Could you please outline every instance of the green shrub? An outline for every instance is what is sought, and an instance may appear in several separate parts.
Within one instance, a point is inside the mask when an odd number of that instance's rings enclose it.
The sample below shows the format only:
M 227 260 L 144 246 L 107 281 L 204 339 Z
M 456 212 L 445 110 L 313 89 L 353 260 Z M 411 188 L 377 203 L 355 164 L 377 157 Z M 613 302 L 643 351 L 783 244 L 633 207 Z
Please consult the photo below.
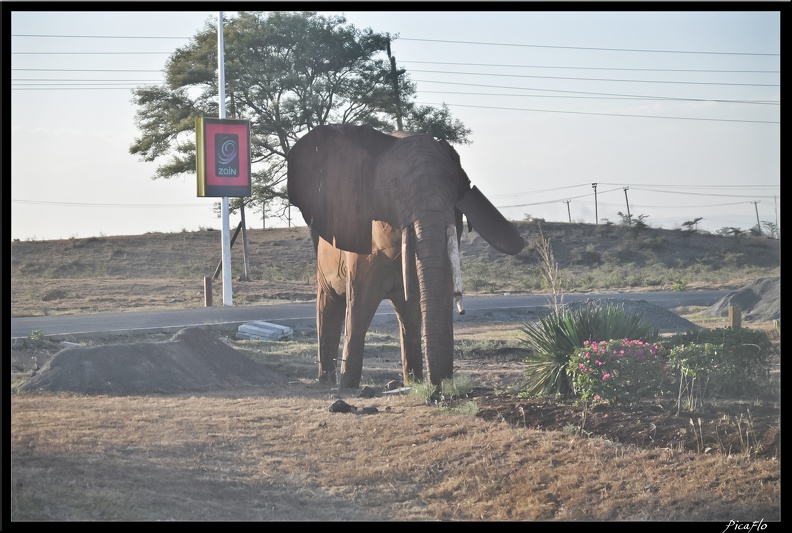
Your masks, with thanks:
M 668 364 L 661 347 L 656 344 L 635 340 L 619 340 L 584 342 L 584 346 L 576 348 L 569 361 L 567 370 L 572 380 L 574 391 L 582 403 L 601 402 L 631 404 L 645 398 L 654 396 L 663 391 L 669 380 Z
M 651 238 L 645 238 L 638 242 L 638 248 L 641 250 L 645 250 L 654 252 L 659 253 L 664 252 L 668 248 L 669 244 L 668 240 L 663 237 L 653 237 Z
M 602 257 L 600 253 L 586 246 L 586 249 L 573 249 L 572 252 L 570 262 L 576 265 L 582 265 L 595 266 L 602 262 Z
M 464 416 L 473 417 L 478 413 L 479 407 L 477 402 L 473 400 L 470 400 L 448 409 L 450 413 L 456 414 Z
M 685 403 L 688 408 L 693 409 L 705 401 L 720 396 L 737 396 L 760 393 L 766 389 L 769 383 L 770 358 L 773 354 L 773 346 L 766 332 L 742 328 L 734 330 L 729 327 L 675 335 L 663 343 L 669 350 L 669 363 L 679 383 L 678 407 Z
M 428 381 L 421 381 L 423 382 L 418 382 L 413 385 L 411 393 L 416 396 L 420 397 L 427 405 L 431 405 L 438 401 L 439 397 L 439 388 Z
M 464 397 L 468 397 L 472 392 L 475 386 L 473 381 L 469 376 L 463 375 L 458 375 L 451 379 L 446 379 L 442 380 L 440 388 L 441 400 L 445 400 L 458 399 Z
M 28 336 L 28 339 L 32 342 L 35 347 L 40 347 L 44 343 L 45 339 L 43 331 L 37 329 L 31 331 Z
M 434 385 L 427 381 L 416 383 L 413 387 L 412 393 L 420 397 L 429 405 L 433 405 L 438 404 L 452 400 L 470 396 L 475 386 L 474 382 L 469 376 L 463 375 L 459 375 L 451 379 L 444 379 L 439 386 Z
M 567 369 L 570 358 L 576 348 L 584 346 L 584 341 L 600 341 L 612 339 L 641 339 L 648 342 L 654 342 L 659 336 L 658 330 L 642 322 L 640 315 L 626 312 L 622 305 L 606 302 L 589 301 L 576 309 L 556 308 L 548 315 L 540 318 L 537 323 L 524 324 L 522 330 L 525 336 L 519 341 L 532 352 L 525 361 L 525 370 L 528 378 L 522 394 L 527 396 L 548 395 L 567 395 L 573 392 L 572 384 Z

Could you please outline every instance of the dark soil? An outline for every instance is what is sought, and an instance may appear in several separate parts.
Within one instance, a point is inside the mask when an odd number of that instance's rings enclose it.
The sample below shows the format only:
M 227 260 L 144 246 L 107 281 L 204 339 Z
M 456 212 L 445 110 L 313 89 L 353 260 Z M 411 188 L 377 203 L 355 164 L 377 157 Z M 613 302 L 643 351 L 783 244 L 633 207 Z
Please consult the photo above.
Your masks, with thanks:
M 554 430 L 591 438 L 601 438 L 628 446 L 694 451 L 701 453 L 748 454 L 758 457 L 780 457 L 780 410 L 778 404 L 770 403 L 758 404 L 750 402 L 730 401 L 694 413 L 686 411 L 678 412 L 671 401 L 666 405 L 648 404 L 631 407 L 599 405 L 587 409 L 570 400 L 534 398 L 505 398 L 483 390 L 476 398 L 479 406 L 478 416 L 488 420 L 501 420 L 510 425 L 545 430 Z

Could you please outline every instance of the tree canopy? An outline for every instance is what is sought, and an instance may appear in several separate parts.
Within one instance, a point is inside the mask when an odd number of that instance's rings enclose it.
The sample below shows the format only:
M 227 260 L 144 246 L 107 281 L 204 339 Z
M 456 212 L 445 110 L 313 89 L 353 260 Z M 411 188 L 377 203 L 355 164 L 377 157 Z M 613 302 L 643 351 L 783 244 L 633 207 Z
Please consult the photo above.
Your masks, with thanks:
M 236 17 L 224 20 L 223 28 L 226 117 L 250 120 L 252 173 L 252 197 L 239 200 L 264 213 L 278 203 L 285 208 L 286 155 L 295 141 L 318 125 L 337 123 L 366 124 L 385 132 L 395 132 L 399 108 L 405 130 L 428 133 L 452 143 L 467 143 L 470 132 L 460 121 L 453 118 L 445 105 L 440 108 L 418 105 L 413 101 L 417 89 L 403 70 L 397 73 L 398 103 L 394 93 L 390 59 L 386 51 L 396 36 L 358 29 L 341 16 L 322 17 L 314 12 L 242 12 Z M 133 103 L 137 106 L 136 123 L 140 133 L 128 150 L 143 160 L 160 163 L 152 179 L 167 178 L 196 173 L 195 117 L 218 117 L 217 21 L 207 20 L 204 28 L 185 46 L 176 50 L 166 62 L 166 80 L 163 85 L 139 87 L 133 91 Z

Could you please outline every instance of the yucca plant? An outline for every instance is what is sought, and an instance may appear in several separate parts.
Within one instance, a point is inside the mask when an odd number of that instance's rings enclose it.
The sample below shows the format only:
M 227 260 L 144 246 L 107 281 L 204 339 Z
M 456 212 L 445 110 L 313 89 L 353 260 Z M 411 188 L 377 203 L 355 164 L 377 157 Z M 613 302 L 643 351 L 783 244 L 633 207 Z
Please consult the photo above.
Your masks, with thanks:
M 542 317 L 535 323 L 525 323 L 521 329 L 525 336 L 519 340 L 530 352 L 525 362 L 527 380 L 522 393 L 527 396 L 556 395 L 566 396 L 572 392 L 572 383 L 567 371 L 567 366 L 575 348 L 582 346 L 584 341 L 599 341 L 617 339 L 637 339 L 652 342 L 658 338 L 660 331 L 642 321 L 641 315 L 627 312 L 622 305 L 611 302 L 585 301 L 578 309 L 565 306 L 553 308 L 550 313 Z

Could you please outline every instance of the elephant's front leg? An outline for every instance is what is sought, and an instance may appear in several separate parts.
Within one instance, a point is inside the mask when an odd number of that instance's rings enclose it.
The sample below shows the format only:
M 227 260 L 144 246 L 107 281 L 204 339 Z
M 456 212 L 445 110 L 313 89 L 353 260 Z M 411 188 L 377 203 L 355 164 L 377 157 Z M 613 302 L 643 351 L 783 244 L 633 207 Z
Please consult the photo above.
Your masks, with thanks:
M 401 351 L 403 368 L 403 379 L 405 385 L 423 381 L 423 364 L 421 331 L 422 325 L 420 308 L 418 300 L 418 294 L 414 294 L 409 302 L 401 298 L 393 298 L 392 303 L 398 317 L 400 328 Z
M 347 257 L 348 278 L 347 283 L 347 303 L 345 329 L 346 329 L 341 370 L 341 388 L 357 388 L 361 380 L 366 333 L 391 281 L 387 270 L 388 260 L 380 254 L 360 255 L 348 252 Z

